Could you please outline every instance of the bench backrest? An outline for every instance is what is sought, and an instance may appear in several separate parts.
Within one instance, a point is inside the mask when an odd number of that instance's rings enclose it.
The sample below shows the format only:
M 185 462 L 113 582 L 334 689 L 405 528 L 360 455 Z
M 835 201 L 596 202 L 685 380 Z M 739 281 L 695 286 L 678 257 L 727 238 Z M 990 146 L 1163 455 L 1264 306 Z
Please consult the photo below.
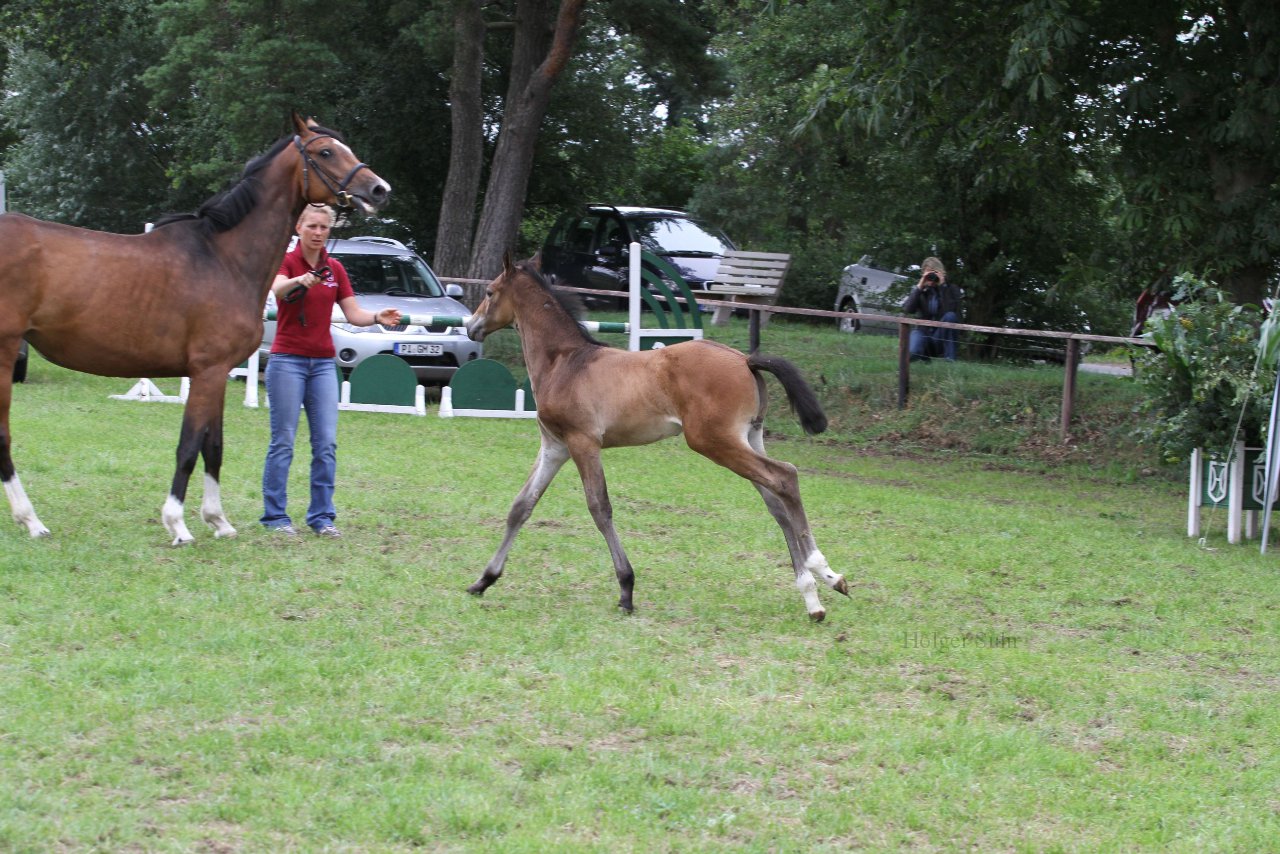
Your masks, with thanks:
M 773 304 L 782 285 L 792 257 L 785 253 L 750 252 L 735 250 L 725 253 L 714 278 L 709 287 L 709 291 L 747 295 L 759 292 L 761 302 Z

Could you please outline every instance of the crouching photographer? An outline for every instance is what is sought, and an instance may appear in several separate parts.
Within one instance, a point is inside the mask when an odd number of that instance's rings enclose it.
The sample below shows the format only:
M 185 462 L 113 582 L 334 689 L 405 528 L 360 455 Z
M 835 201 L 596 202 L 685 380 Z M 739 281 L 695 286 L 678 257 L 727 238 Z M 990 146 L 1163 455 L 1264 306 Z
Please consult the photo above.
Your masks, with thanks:
M 921 264 L 922 271 L 920 280 L 912 289 L 903 305 L 903 312 L 908 315 L 915 315 L 921 319 L 952 323 L 961 322 L 963 294 L 960 288 L 948 282 L 945 267 L 937 257 L 927 257 Z M 913 327 L 910 332 L 909 347 L 911 361 L 929 361 L 931 357 L 940 356 L 949 361 L 955 361 L 958 329 L 931 327 Z

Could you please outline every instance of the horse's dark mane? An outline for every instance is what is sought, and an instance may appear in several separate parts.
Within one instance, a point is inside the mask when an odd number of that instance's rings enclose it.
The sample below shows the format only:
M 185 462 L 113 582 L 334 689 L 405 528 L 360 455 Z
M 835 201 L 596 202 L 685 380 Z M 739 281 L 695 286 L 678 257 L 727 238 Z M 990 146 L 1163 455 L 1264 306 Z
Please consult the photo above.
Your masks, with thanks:
M 193 213 L 171 213 L 160 218 L 155 224 L 155 228 L 181 221 L 198 221 L 202 227 L 212 232 L 223 232 L 235 227 L 252 211 L 259 201 L 260 175 L 270 161 L 294 140 L 292 136 L 286 136 L 274 143 L 270 149 L 249 161 L 237 183 L 207 200 Z M 316 131 L 338 137 L 336 133 L 321 128 Z
M 578 323 L 586 314 L 585 308 L 581 299 L 577 293 L 552 286 L 541 273 L 536 263 L 531 260 L 519 262 L 515 265 L 516 269 L 530 276 L 539 287 L 548 293 L 559 307 L 573 322 L 574 326 L 586 341 L 602 346 L 610 346 L 604 342 L 597 340 L 586 332 Z

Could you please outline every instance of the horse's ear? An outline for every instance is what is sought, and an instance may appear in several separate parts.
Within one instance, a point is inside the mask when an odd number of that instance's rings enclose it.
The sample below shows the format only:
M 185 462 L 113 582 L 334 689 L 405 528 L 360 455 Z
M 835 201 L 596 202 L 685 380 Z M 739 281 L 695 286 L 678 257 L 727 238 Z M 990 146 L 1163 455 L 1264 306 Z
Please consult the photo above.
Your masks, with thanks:
M 505 250 L 503 258 L 504 273 L 509 273 L 513 268 L 513 263 L 511 257 L 510 250 Z
M 292 122 L 297 133 L 303 134 L 320 127 L 313 117 L 309 117 L 305 118 L 295 110 L 292 113 Z

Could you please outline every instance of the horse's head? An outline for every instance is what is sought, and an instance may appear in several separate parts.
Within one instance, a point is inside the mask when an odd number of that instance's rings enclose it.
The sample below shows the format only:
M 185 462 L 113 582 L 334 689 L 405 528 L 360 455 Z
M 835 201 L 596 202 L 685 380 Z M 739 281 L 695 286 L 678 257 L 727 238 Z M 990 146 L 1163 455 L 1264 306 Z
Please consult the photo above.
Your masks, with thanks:
M 330 204 L 342 207 L 355 207 L 370 216 L 388 202 L 391 187 L 356 157 L 353 152 L 334 132 L 321 127 L 312 119 L 305 120 L 295 112 L 293 116 L 295 131 L 294 143 L 301 156 L 301 174 L 302 194 L 305 201 L 314 204 Z
M 486 286 L 484 299 L 474 312 L 466 324 L 467 335 L 474 341 L 481 342 L 489 334 L 511 325 L 515 320 L 515 301 L 511 293 L 515 282 L 519 277 L 528 275 L 519 265 L 513 264 L 509 253 L 505 253 L 503 261 L 504 268 L 501 274 Z

